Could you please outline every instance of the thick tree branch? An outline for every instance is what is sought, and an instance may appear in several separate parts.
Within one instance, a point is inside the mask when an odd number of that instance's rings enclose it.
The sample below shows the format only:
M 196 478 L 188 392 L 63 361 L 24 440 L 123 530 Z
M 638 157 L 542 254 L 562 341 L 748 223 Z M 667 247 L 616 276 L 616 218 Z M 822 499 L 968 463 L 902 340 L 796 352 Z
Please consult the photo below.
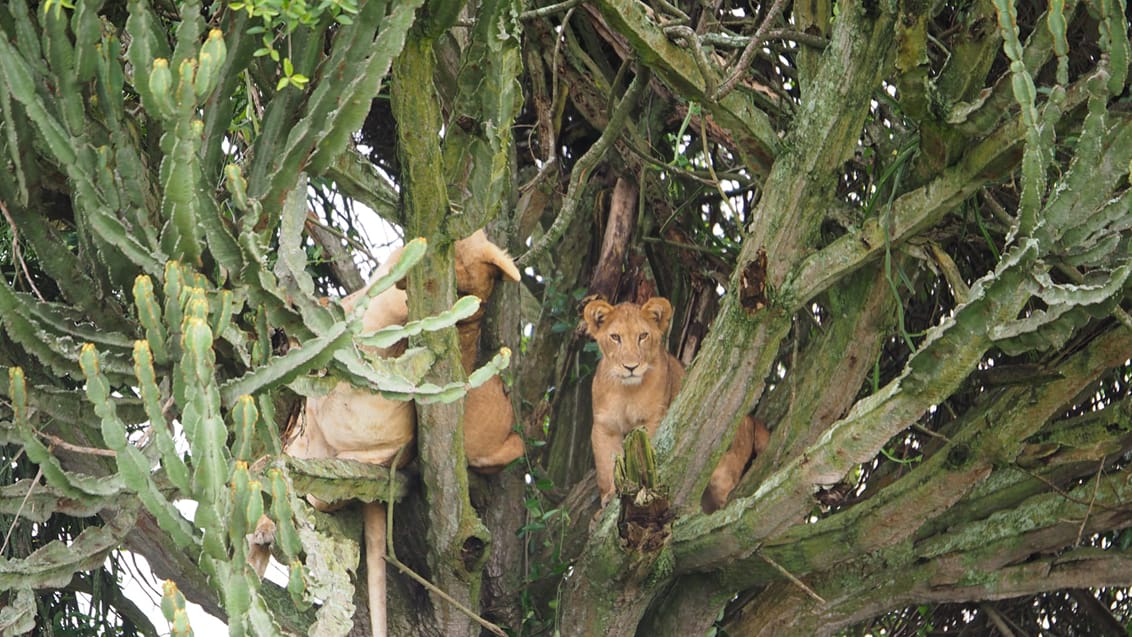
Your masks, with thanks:
M 1003 503 L 981 500 L 968 505 L 959 502 L 989 475 L 994 465 L 1013 461 L 1013 457 L 1002 457 L 1001 450 L 1019 448 L 1009 442 L 1028 438 L 1064 408 L 1065 397 L 1076 395 L 1108 370 L 1132 356 L 1132 331 L 1119 327 L 1110 331 L 1058 367 L 1059 377 L 1036 388 L 1028 386 L 1014 387 L 965 416 L 951 442 L 908 474 L 859 505 L 812 525 L 801 526 L 764 544 L 752 528 L 772 511 L 760 495 L 767 484 L 789 483 L 793 479 L 774 474 L 749 500 L 748 509 L 725 534 L 731 538 L 720 543 L 733 549 L 723 560 L 725 577 L 734 576 L 749 586 L 760 580 L 743 578 L 762 567 L 757 557 L 742 557 L 760 547 L 795 573 L 804 573 L 818 565 L 838 564 L 857 555 L 902 542 L 918 533 L 934 534 L 964 520 L 975 519 L 1001 507 Z M 677 556 L 699 543 L 698 534 L 737 515 L 744 507 L 741 503 L 724 510 L 731 515 L 719 514 L 674 528 Z M 837 529 L 849 529 L 867 520 L 887 520 L 884 528 L 868 534 L 843 535 Z M 689 566 L 695 560 L 681 560 L 681 566 Z M 991 430 L 984 427 L 987 422 L 996 424 Z
M 799 112 L 787 152 L 779 156 L 763 190 L 763 198 L 744 239 L 743 248 L 720 313 L 699 356 L 712 365 L 693 365 L 656 436 L 658 454 L 676 459 L 664 466 L 663 478 L 673 486 L 673 500 L 685 511 L 694 510 L 716 461 L 729 442 L 731 429 L 763 392 L 763 381 L 773 366 L 780 343 L 789 330 L 793 309 L 778 305 L 777 294 L 768 292 L 779 285 L 785 272 L 815 238 L 843 161 L 853 153 L 872 94 L 888 64 L 889 49 L 876 44 L 890 28 L 892 16 L 884 14 L 868 19 L 859 6 L 843 12 L 816 79 L 814 93 Z M 744 292 L 744 279 L 759 287 L 752 292 L 764 295 L 765 307 L 742 307 L 736 298 Z M 839 94 L 837 109 L 821 106 L 825 94 Z
M 653 69 L 662 80 L 687 97 L 702 102 L 716 120 L 733 134 L 746 164 L 760 174 L 766 174 L 772 161 L 779 151 L 780 142 L 768 116 L 746 97 L 736 93 L 728 94 L 717 101 L 706 93 L 712 87 L 718 85 L 718 78 L 705 78 L 693 54 L 669 40 L 662 28 L 649 17 L 646 6 L 636 0 L 603 0 L 597 5 L 613 30 L 627 39 L 631 48 L 640 58 L 643 63 Z

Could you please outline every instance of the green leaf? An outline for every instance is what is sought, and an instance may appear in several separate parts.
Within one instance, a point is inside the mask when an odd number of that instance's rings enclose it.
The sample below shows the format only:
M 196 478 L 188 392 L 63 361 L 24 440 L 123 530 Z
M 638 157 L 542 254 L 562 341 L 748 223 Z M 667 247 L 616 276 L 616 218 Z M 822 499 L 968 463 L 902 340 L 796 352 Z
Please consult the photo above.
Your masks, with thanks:
M 373 280 L 364 288 L 364 292 L 354 299 L 354 306 L 350 309 L 347 319 L 352 322 L 358 322 L 364 314 L 369 302 L 380 293 L 391 287 L 398 281 L 404 278 L 410 268 L 420 261 L 427 249 L 427 241 L 421 236 L 405 244 L 397 259 L 387 273 Z
M 87 527 L 76 537 L 68 542 L 52 541 L 23 559 L 0 559 L 0 591 L 26 588 L 62 588 L 68 585 L 75 573 L 94 569 L 101 566 L 109 553 L 118 547 L 133 527 L 136 516 L 126 507 L 119 513 L 111 524 Z
M 288 194 L 281 211 L 278 246 L 278 258 L 275 268 L 275 273 L 281 287 L 291 295 L 311 299 L 315 297 L 315 288 L 313 280 L 306 270 L 307 262 L 306 253 L 303 247 L 303 234 L 308 210 L 307 201 L 308 181 L 305 173 L 300 173 L 298 181 Z
M 475 314 L 478 310 L 481 302 L 479 298 L 473 295 L 469 295 L 459 298 L 452 308 L 439 314 L 401 325 L 395 325 L 379 329 L 371 333 L 360 335 L 356 340 L 359 345 L 378 348 L 387 348 L 406 338 L 419 334 L 423 331 L 437 331 L 454 325 L 458 322 Z
M 34 595 L 30 587 L 22 587 L 17 589 L 9 604 L 0 610 L 0 634 L 4 637 L 19 635 L 30 632 L 35 628 L 37 612 Z
M 224 383 L 220 390 L 225 405 L 233 405 L 242 395 L 255 395 L 267 389 L 288 383 L 296 377 L 312 369 L 324 366 L 332 355 L 350 341 L 350 335 L 346 328 L 346 324 L 338 322 L 326 334 L 303 343 L 298 347 L 291 348 L 285 355 L 271 359 L 267 363 L 257 366 L 242 376 Z

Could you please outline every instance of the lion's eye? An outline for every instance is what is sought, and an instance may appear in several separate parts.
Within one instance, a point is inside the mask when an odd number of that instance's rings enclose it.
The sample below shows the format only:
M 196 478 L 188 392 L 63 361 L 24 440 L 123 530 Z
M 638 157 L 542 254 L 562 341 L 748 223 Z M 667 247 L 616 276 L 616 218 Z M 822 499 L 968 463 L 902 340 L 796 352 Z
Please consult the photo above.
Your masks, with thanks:
M 645 332 L 647 333 L 642 333 L 640 334 L 638 339 L 639 343 L 640 343 L 644 342 L 647 338 L 649 333 Z
M 621 342 L 621 338 L 620 334 L 611 334 L 610 337 L 613 342 L 620 344 Z

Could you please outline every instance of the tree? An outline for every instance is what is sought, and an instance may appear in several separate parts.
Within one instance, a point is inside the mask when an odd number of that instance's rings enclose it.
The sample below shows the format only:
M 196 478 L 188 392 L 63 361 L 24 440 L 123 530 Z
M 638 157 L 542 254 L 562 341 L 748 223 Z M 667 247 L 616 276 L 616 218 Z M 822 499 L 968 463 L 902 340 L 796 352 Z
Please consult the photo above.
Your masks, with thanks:
M 11 1 L 0 13 L 1 201 L 6 224 L 0 291 L 1 449 L 9 477 L 0 494 L 6 536 L 0 568 L 0 631 L 60 630 L 156 634 L 117 586 L 106 558 L 121 547 L 145 556 L 162 579 L 175 633 L 186 629 L 182 594 L 228 620 L 234 633 L 363 634 L 356 511 L 318 514 L 299 498 L 304 493 L 393 502 L 396 557 L 436 586 L 393 572 L 391 634 L 476 635 L 481 626 L 453 602 L 516 634 L 685 635 L 724 629 L 730 635 L 907 634 L 963 628 L 981 634 L 1122 634 L 1130 621 L 1129 392 L 1132 333 L 1127 307 L 1132 122 L 1128 109 L 1129 29 L 1123 0 L 1053 1 L 1043 11 L 1004 0 L 969 2 L 568 2 L 538 6 L 500 0 L 380 2 L 42 2 Z M 469 474 L 462 462 L 460 399 L 463 383 L 449 326 L 416 338 L 416 358 L 373 369 L 355 354 L 356 328 L 329 297 L 362 285 L 351 256 L 363 213 L 348 202 L 360 202 L 430 247 L 408 276 L 413 319 L 442 314 L 454 304 L 451 243 L 483 225 L 527 269 L 523 286 L 502 286 L 490 303 L 483 357 L 506 345 L 517 354 L 507 375 L 529 454 L 499 476 Z M 596 356 L 578 329 L 578 302 L 591 293 L 615 300 L 668 296 L 678 310 L 671 343 L 690 370 L 655 439 L 656 479 L 670 506 L 643 517 L 626 494 L 599 513 L 588 453 L 588 377 Z M 280 435 L 296 405 L 336 377 L 418 399 L 419 458 L 407 471 L 282 457 Z M 773 434 L 725 509 L 704 515 L 698 502 L 713 466 L 747 412 L 766 420 Z M 274 550 L 291 574 L 287 586 L 260 581 L 244 565 L 245 539 L 262 510 L 279 524 Z M 81 623 L 75 593 L 92 594 L 101 620 Z M 172 504 L 181 498 L 199 502 L 191 521 Z

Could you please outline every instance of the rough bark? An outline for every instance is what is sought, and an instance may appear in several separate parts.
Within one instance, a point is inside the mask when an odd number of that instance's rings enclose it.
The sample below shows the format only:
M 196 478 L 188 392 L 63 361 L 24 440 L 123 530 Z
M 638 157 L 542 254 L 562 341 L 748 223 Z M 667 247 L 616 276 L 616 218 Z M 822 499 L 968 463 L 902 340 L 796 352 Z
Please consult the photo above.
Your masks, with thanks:
M 590 294 L 599 295 L 614 304 L 621 300 L 618 296 L 625 257 L 637 219 L 638 186 L 629 179 L 623 177 L 618 179 L 609 200 L 609 211 L 606 221 L 598 263 L 595 267 L 589 290 Z

